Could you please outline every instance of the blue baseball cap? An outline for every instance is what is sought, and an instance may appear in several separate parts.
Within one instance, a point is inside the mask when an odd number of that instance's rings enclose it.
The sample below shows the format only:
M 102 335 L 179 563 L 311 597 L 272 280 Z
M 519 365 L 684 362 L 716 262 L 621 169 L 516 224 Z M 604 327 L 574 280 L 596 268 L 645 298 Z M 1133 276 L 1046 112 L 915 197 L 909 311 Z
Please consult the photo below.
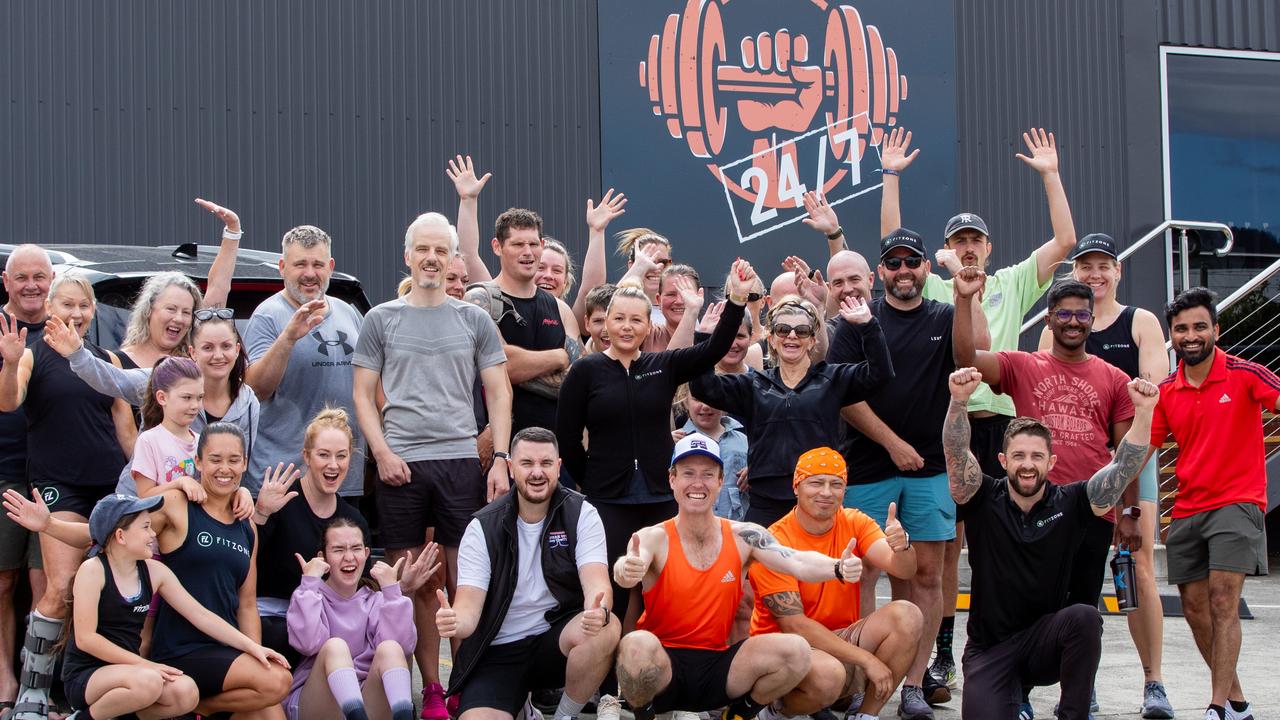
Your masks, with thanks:
M 96 503 L 89 518 L 90 535 L 96 548 L 102 548 L 122 518 L 128 515 L 143 511 L 150 511 L 160 507 L 165 499 L 160 495 L 142 498 L 117 493 L 106 496 Z

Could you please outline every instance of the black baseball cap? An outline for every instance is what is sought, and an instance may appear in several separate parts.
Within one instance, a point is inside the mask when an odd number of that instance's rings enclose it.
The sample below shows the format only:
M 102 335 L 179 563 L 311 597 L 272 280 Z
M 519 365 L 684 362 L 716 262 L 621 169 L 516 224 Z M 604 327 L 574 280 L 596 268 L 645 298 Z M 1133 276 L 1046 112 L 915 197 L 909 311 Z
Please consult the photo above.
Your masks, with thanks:
M 881 244 L 881 260 L 893 250 L 899 247 L 905 247 L 922 257 L 926 256 L 923 239 L 921 235 L 911 230 L 904 228 L 897 228 L 882 239 Z
M 944 232 L 944 238 L 949 239 L 958 232 L 965 229 L 971 229 L 976 230 L 985 236 L 989 236 L 988 228 L 984 220 L 978 215 L 971 213 L 960 213 L 951 218 L 946 224 Z
M 1101 233 L 1092 233 L 1081 238 L 1076 245 L 1069 260 L 1074 261 L 1086 254 L 1094 252 L 1098 252 L 1108 255 L 1114 259 L 1118 259 L 1115 242 L 1111 236 Z

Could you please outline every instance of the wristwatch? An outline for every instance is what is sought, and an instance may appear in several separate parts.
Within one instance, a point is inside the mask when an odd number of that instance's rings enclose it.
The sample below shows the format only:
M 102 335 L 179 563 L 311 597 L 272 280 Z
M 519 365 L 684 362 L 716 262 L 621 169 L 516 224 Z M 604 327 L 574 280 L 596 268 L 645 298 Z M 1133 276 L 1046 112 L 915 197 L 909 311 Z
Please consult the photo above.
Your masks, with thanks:
M 502 451 L 496 451 L 492 454 L 494 459 L 501 459 L 505 461 L 509 462 L 510 456 L 508 452 Z
M 1122 509 L 1121 515 L 1127 517 L 1131 517 L 1135 519 L 1140 519 L 1142 512 L 1140 506 L 1130 506 Z

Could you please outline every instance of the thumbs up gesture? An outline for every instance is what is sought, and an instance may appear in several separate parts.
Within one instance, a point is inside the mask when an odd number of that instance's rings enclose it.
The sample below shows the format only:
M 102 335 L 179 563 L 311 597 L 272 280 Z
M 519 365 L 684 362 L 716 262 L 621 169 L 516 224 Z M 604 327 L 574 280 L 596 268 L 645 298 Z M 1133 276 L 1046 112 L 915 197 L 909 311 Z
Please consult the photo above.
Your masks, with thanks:
M 849 543 L 836 565 L 836 578 L 848 583 L 854 583 L 859 581 L 862 570 L 862 563 L 856 554 L 857 541 L 855 537 Z
M 597 592 L 590 606 L 583 614 L 581 620 L 582 632 L 589 637 L 597 635 L 607 623 L 609 610 L 603 606 L 604 592 Z
M 440 589 L 436 589 L 436 594 L 439 605 L 439 608 L 436 613 L 436 624 L 440 637 L 445 638 L 452 638 L 456 636 L 458 623 L 456 613 L 451 607 L 444 591 Z
M 642 557 L 639 534 L 633 533 L 626 553 L 615 563 L 614 574 L 615 581 L 621 586 L 627 588 L 633 587 L 642 582 L 648 568 L 649 562 Z
M 902 552 L 910 548 L 909 536 L 898 519 L 897 514 L 896 502 L 890 502 L 888 513 L 884 530 L 886 539 L 890 547 L 895 553 Z

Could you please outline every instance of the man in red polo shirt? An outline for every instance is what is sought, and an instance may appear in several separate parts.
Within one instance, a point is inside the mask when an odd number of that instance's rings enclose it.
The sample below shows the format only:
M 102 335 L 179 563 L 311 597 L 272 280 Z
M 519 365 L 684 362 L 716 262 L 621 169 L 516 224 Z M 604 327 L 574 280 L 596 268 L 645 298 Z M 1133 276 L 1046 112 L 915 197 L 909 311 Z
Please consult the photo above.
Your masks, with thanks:
M 1161 397 L 1152 422 L 1151 449 L 1159 448 L 1171 433 L 1181 449 L 1175 466 L 1178 488 L 1166 542 L 1169 582 L 1178 585 L 1185 617 L 1211 673 L 1212 698 L 1205 720 L 1250 720 L 1253 716 L 1235 671 L 1242 639 L 1237 608 L 1245 575 L 1267 575 L 1267 556 L 1264 527 L 1266 480 L 1261 410 L 1280 410 L 1280 380 L 1265 367 L 1230 355 L 1214 347 L 1218 336 L 1216 295 L 1205 288 L 1189 288 L 1166 307 L 1166 316 L 1179 365 L 1177 371 L 1160 384 Z

